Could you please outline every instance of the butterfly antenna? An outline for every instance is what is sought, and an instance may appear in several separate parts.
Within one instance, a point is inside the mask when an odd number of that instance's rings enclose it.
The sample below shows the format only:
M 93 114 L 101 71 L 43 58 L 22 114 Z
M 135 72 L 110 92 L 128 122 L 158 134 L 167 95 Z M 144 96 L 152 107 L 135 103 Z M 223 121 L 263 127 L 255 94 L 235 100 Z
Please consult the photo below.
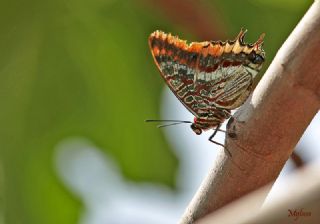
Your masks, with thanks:
M 194 123 L 190 121 L 176 120 L 168 120 L 152 119 L 148 119 L 144 121 L 147 122 L 174 122 L 170 124 L 159 125 L 156 127 L 160 128 L 170 126 L 176 125 L 184 123 Z M 226 131 L 219 128 L 217 130 L 221 132 L 227 133 L 226 132 Z
M 157 128 L 161 128 L 175 125 L 182 124 L 185 122 L 178 122 L 174 123 L 161 125 L 158 125 Z
M 194 123 L 190 121 L 175 120 L 162 120 L 152 119 L 148 119 L 144 121 L 147 122 L 173 122 L 178 124 L 179 123 Z

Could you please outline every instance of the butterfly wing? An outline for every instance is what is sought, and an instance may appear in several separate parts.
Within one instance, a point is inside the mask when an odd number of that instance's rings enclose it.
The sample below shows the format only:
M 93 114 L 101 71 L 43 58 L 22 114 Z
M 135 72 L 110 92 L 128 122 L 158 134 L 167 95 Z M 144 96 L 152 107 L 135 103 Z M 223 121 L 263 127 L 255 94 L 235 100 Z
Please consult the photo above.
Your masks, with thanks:
M 198 111 L 195 106 L 193 106 L 197 104 L 195 97 L 196 93 L 195 83 L 194 83 L 197 71 L 196 67 L 199 54 L 196 50 L 201 49 L 201 46 L 193 46 L 194 50 L 192 52 L 186 42 L 165 33 L 156 31 L 149 38 L 149 44 L 155 62 L 159 70 L 161 75 L 169 87 L 176 96 L 187 109 L 197 117 Z
M 256 43 L 260 45 L 247 45 L 243 44 L 243 39 L 245 31 L 242 30 L 235 41 L 221 42 L 194 42 L 189 45 L 183 40 L 160 31 L 156 31 L 149 36 L 149 45 L 156 64 L 162 76 L 171 90 L 187 109 L 197 117 L 204 111 L 213 111 L 218 108 L 229 109 L 234 109 L 240 106 L 244 102 L 251 92 L 252 88 L 252 80 L 261 68 L 262 63 L 251 63 L 259 51 L 262 43 L 261 37 Z
M 219 66 L 219 68 L 212 73 L 207 73 L 200 76 L 198 82 L 203 84 L 197 87 L 201 90 L 198 91 L 205 101 L 208 102 L 209 107 L 223 108 L 231 110 L 236 108 L 243 104 L 252 91 L 253 78 L 252 74 L 248 71 L 244 65 L 235 65 L 226 67 Z

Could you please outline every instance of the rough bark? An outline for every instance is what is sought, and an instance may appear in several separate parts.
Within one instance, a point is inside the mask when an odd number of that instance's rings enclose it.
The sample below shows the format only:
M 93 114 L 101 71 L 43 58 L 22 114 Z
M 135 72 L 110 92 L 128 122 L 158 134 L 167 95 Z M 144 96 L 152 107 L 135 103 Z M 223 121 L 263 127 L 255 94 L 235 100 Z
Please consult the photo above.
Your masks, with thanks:
M 218 209 L 234 200 L 275 180 L 286 162 L 303 133 L 320 107 L 320 2 L 316 0 L 278 52 L 276 56 L 252 95 L 242 107 L 234 115 L 235 119 L 230 119 L 228 123 L 225 145 L 232 155 L 230 158 L 227 153 L 221 153 L 187 209 L 180 222 L 182 224 L 191 223 Z M 257 203 L 258 207 L 263 201 L 263 197 Z

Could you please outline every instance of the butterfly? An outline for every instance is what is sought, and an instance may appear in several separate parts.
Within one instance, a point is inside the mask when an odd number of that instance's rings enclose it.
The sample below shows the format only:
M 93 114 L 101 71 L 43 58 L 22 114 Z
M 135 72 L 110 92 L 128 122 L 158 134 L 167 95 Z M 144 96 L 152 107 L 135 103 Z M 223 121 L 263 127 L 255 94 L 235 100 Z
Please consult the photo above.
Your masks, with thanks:
M 257 41 L 251 45 L 244 42 L 244 38 L 247 31 L 242 29 L 235 39 L 224 42 L 220 41 L 213 41 L 193 42 L 189 44 L 184 40 L 179 39 L 178 37 L 161 31 L 154 31 L 149 37 L 149 45 L 154 61 L 167 85 L 180 101 L 195 117 L 193 122 L 172 120 L 161 120 L 176 122 L 169 125 L 184 123 L 191 123 L 191 129 L 198 135 L 207 130 L 215 129 L 214 133 L 210 136 L 209 141 L 224 146 L 212 140 L 223 122 L 231 117 L 231 110 L 238 108 L 244 103 L 253 90 L 253 80 L 261 69 L 265 59 L 265 53 L 262 47 L 263 43 L 264 33 L 260 35 Z M 162 121 L 160 120 L 146 120 L 149 121 Z

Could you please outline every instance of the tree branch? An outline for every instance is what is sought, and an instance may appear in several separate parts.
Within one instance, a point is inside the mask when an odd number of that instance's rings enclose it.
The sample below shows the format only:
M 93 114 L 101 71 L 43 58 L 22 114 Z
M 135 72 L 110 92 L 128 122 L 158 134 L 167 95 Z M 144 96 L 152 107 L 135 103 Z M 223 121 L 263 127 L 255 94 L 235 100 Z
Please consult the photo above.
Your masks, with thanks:
M 318 224 L 320 219 L 320 171 L 319 173 L 320 164 L 316 162 L 314 164 L 308 165 L 298 170 L 293 174 L 286 177 L 286 185 L 290 186 L 290 188 L 272 200 L 265 203 L 261 209 L 255 206 L 255 201 L 263 199 L 265 194 L 267 194 L 271 186 L 266 186 L 259 189 L 224 207 L 218 211 L 203 218 L 196 224 L 205 224 L 220 223 L 227 224 L 242 223 L 251 224 L 255 223 L 264 224 L 273 224 L 277 223 L 286 224 L 298 223 L 311 224 Z M 237 217 L 236 221 L 234 217 Z
M 320 2 L 316 0 L 295 29 L 281 48 L 270 66 L 250 98 L 237 112 L 234 119 L 230 119 L 227 126 L 226 146 L 232 155 L 231 159 L 226 153 L 220 153 L 219 157 L 190 204 L 180 222 L 182 224 L 191 223 L 216 210 L 236 199 L 275 180 L 289 157 L 298 141 L 320 107 Z M 263 199 L 257 203 L 257 207 L 262 203 Z

